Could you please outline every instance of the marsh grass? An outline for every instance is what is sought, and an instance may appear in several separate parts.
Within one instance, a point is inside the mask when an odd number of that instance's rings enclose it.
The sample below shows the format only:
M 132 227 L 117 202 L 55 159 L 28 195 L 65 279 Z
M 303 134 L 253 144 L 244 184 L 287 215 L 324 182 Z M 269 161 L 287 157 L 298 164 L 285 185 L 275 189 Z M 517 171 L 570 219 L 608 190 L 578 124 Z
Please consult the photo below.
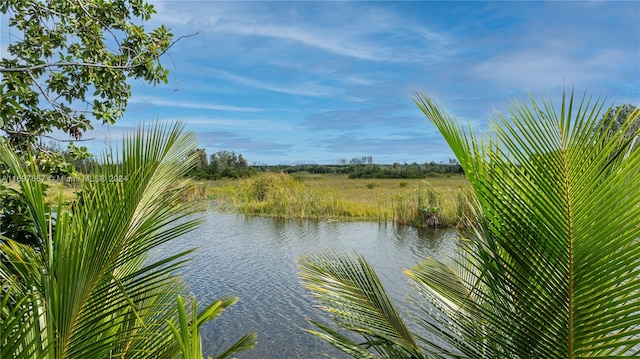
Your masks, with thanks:
M 55 207 L 56 204 L 60 198 L 62 204 L 69 204 L 77 198 L 82 186 L 80 181 L 58 181 L 46 179 L 40 182 L 45 183 L 46 189 L 45 204 Z M 181 199 L 182 200 L 195 205 L 202 205 L 203 210 L 206 204 L 201 201 L 207 197 L 207 183 L 190 180 L 187 180 L 190 182 L 186 188 L 182 191 L 183 195 Z M 19 191 L 19 184 L 16 182 L 3 183 L 9 188 L 14 190 Z
M 213 199 L 218 207 L 228 210 L 233 210 L 249 215 L 268 216 L 280 218 L 307 218 L 327 220 L 360 220 L 386 222 L 387 221 L 418 226 L 466 226 L 471 224 L 466 219 L 471 212 L 471 193 L 465 178 L 461 176 L 443 177 L 435 177 L 428 180 L 378 180 L 373 187 L 370 180 L 348 179 L 346 175 L 290 175 L 282 173 L 262 173 L 250 178 L 238 180 L 207 182 L 207 197 Z
M 467 227 L 473 224 L 470 221 L 474 200 L 466 180 L 463 176 L 433 177 L 426 179 L 379 179 L 374 182 L 366 179 L 350 179 L 345 175 L 329 175 L 307 174 L 262 173 L 252 177 L 239 180 L 201 181 L 193 181 L 182 200 L 207 207 L 201 200 L 205 198 L 212 200 L 217 209 L 225 211 L 233 211 L 251 215 L 285 218 L 302 218 L 349 221 L 356 220 L 385 222 L 390 221 L 400 224 L 419 226 L 448 226 Z M 75 199 L 80 188 L 80 183 L 66 183 L 55 181 L 47 181 L 48 188 L 46 201 L 53 204 L 61 195 L 65 204 Z M 9 187 L 18 187 L 15 183 Z
M 77 197 L 77 193 L 81 187 L 79 183 L 48 180 L 40 181 L 45 184 L 47 190 L 46 191 L 45 204 L 50 205 L 54 205 L 61 198 L 63 204 L 68 204 Z M 7 187 L 16 191 L 20 191 L 20 186 L 17 182 L 11 181 L 13 182 L 3 182 Z

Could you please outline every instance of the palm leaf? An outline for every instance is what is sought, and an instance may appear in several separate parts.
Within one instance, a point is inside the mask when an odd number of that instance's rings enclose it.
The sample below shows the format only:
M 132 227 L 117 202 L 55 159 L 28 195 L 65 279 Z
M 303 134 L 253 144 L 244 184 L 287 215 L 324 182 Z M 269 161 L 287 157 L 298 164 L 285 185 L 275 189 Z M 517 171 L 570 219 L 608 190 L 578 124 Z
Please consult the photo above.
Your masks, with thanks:
M 382 344 L 375 347 L 388 356 L 395 357 L 402 357 L 406 356 L 421 357 L 420 351 L 413 336 L 405 324 L 397 309 L 390 300 L 378 278 L 369 264 L 360 256 L 350 256 L 336 252 L 326 252 L 304 257 L 299 261 L 300 275 L 304 286 L 308 288 L 321 303 L 323 309 L 331 313 L 338 322 L 346 328 L 358 333 L 369 341 L 377 341 Z M 334 338 L 336 342 L 330 342 L 339 349 L 353 351 L 353 343 L 347 341 L 331 332 L 325 330 L 326 334 Z
M 340 350 L 351 356 L 356 358 L 371 359 L 376 358 L 374 355 L 361 345 L 344 335 L 317 321 L 310 320 L 308 321 L 317 327 L 322 331 L 306 330 L 308 332 L 325 341 Z
M 82 191 L 77 201 L 67 206 L 59 199 L 54 225 L 45 209 L 42 185 L 38 182 L 23 182 L 20 189 L 28 203 L 30 215 L 41 243 L 36 250 L 21 246 L 9 239 L 3 241 L 0 274 L 8 289 L 1 302 L 3 343 L 2 358 L 39 357 L 74 358 L 105 357 L 149 358 L 175 357 L 179 349 L 168 324 L 177 320 L 179 313 L 175 305 L 175 298 L 186 291 L 185 285 L 173 274 L 184 262 L 187 251 L 171 257 L 152 260 L 147 256 L 151 250 L 195 228 L 201 220 L 190 216 L 196 209 L 182 199 L 190 185 L 182 178 L 196 163 L 194 133 L 184 133 L 181 125 L 168 126 L 154 125 L 147 129 L 141 127 L 136 133 L 125 138 L 119 158 L 109 151 L 103 156 L 102 165 L 82 181 Z M 37 175 L 36 166 L 24 167 L 6 145 L 0 145 L 0 158 L 16 176 Z M 22 323 L 6 319 L 21 315 Z
M 188 310 L 180 296 L 177 297 L 177 306 L 179 317 L 178 325 L 177 326 L 170 322 L 168 324 L 179 346 L 183 359 L 203 359 L 200 336 L 200 329 L 203 324 L 217 317 L 227 308 L 236 302 L 238 298 L 223 298 L 217 300 L 198 313 L 196 300 L 193 298 L 190 309 L 191 313 L 191 320 L 188 319 Z M 253 332 L 245 335 L 224 351 L 216 356 L 216 359 L 230 358 L 232 354 L 251 349 L 257 344 L 257 336 Z
M 355 357 L 368 357 L 358 349 L 372 347 L 382 356 L 393 357 L 389 348 L 403 347 L 393 354 L 408 357 L 417 352 L 440 358 L 574 358 L 579 357 L 608 358 L 640 354 L 640 179 L 640 147 L 634 145 L 640 131 L 632 128 L 640 113 L 636 110 L 612 134 L 606 121 L 599 121 L 604 107 L 604 101 L 586 95 L 576 102 L 572 93 L 563 97 L 559 107 L 548 101 L 514 102 L 508 116 L 498 115 L 492 123 L 492 134 L 480 138 L 468 127 L 463 126 L 422 93 L 414 97 L 416 104 L 443 135 L 462 166 L 473 188 L 478 205 L 475 221 L 478 225 L 461 244 L 457 255 L 444 262 L 429 258 L 406 272 L 420 295 L 412 298 L 418 309 L 412 316 L 426 333 L 419 336 L 408 332 L 394 311 L 381 311 L 392 306 L 384 290 L 373 288 L 381 287 L 375 274 L 361 257 L 354 258 L 335 253 L 302 258 L 300 266 L 302 281 L 320 301 L 322 308 L 333 314 L 342 327 L 363 335 L 366 342 L 356 345 L 344 335 L 324 325 L 316 324 L 322 331 L 313 333 Z M 423 345 L 417 349 L 414 337 Z
M 629 118 L 612 137 L 596 129 L 604 103 L 586 96 L 577 105 L 572 94 L 563 98 L 558 112 L 551 102 L 538 103 L 532 99 L 530 106 L 520 102 L 514 104 L 509 117 L 498 116 L 494 124 L 494 138 L 480 139 L 466 131 L 423 94 L 415 97 L 417 104 L 441 132 L 459 158 L 482 207 L 482 233 L 474 237 L 470 261 L 475 270 L 461 270 L 472 277 L 463 281 L 473 297 L 482 298 L 481 311 L 470 317 L 455 312 L 456 329 L 460 332 L 459 338 L 449 338 L 448 342 L 455 345 L 460 338 L 472 338 L 479 328 L 471 323 L 481 323 L 486 335 L 464 343 L 474 348 L 464 351 L 477 357 L 495 356 L 534 357 L 603 357 L 637 354 L 640 332 L 638 311 L 640 263 L 639 226 L 640 157 L 637 150 L 629 157 L 630 140 L 623 137 L 638 116 Z M 442 288 L 442 282 L 420 274 L 432 271 L 444 278 L 452 273 L 439 271 L 436 264 L 428 265 L 428 269 L 419 266 L 410 272 L 415 281 L 431 290 L 448 297 L 460 283 L 455 280 Z M 486 342 L 485 337 L 493 338 L 491 343 Z
M 244 335 L 228 348 L 222 352 L 215 356 L 215 359 L 221 359 L 232 358 L 232 354 L 233 355 L 242 351 L 249 350 L 255 347 L 257 343 L 257 334 L 253 333 L 248 333 Z

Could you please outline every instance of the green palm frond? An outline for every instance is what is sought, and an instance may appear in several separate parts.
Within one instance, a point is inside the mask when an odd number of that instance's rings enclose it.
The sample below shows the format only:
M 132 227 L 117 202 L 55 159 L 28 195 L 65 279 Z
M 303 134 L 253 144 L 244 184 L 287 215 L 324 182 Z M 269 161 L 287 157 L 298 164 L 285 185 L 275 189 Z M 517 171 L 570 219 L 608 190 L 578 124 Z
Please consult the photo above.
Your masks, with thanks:
M 312 320 L 308 321 L 317 327 L 322 331 L 306 330 L 310 333 L 332 345 L 336 348 L 355 358 L 372 359 L 377 358 L 374 354 L 368 351 L 368 345 L 362 345 L 354 342 L 353 340 L 323 324 Z
M 232 356 L 237 353 L 254 348 L 257 343 L 257 333 L 247 333 L 238 340 L 228 348 L 215 356 L 215 359 L 222 359 L 233 358 Z
M 203 324 L 217 317 L 227 308 L 236 302 L 238 298 L 223 298 L 217 300 L 198 313 L 196 300 L 193 298 L 190 309 L 191 313 L 191 319 L 189 320 L 188 311 L 180 295 L 177 299 L 177 307 L 179 316 L 178 327 L 170 322 L 168 323 L 172 332 L 178 343 L 183 359 L 203 359 L 200 336 L 200 329 Z M 216 359 L 223 359 L 228 358 L 241 351 L 252 349 L 257 343 L 257 336 L 253 333 L 248 333 L 242 337 L 232 345 L 224 351 L 216 356 Z
M 42 184 L 37 181 L 28 181 L 20 183 L 20 189 L 26 200 L 41 245 L 34 249 L 14 242 L 10 239 L 3 240 L 0 265 L 0 278 L 4 284 L 0 312 L 2 316 L 2 358 L 98 358 L 115 357 L 138 358 L 174 358 L 180 351 L 168 324 L 179 318 L 175 302 L 178 295 L 187 291 L 183 282 L 173 274 L 185 261 L 189 250 L 171 257 L 152 260 L 147 256 L 151 250 L 195 228 L 200 222 L 199 218 L 189 217 L 196 209 L 182 199 L 190 184 L 183 177 L 194 165 L 197 158 L 192 153 L 196 147 L 195 134 L 183 131 L 181 124 L 171 126 L 153 125 L 125 138 L 120 156 L 105 152 L 101 166 L 82 179 L 81 193 L 76 201 L 68 205 L 59 200 L 55 216 L 49 215 L 44 204 Z M 15 176 L 38 176 L 36 166 L 24 166 L 6 145 L 0 145 L 0 158 Z M 18 316 L 22 322 L 8 320 Z
M 413 300 L 418 309 L 412 316 L 429 335 L 416 336 L 421 344 L 421 352 L 439 358 L 558 358 L 635 356 L 640 353 L 640 148 L 633 143 L 640 137 L 640 131 L 632 127 L 640 115 L 636 110 L 614 132 L 601 128 L 609 125 L 599 121 L 604 109 L 604 101 L 587 96 L 576 102 L 573 93 L 563 97 L 559 108 L 550 102 L 515 101 L 508 115 L 497 115 L 490 136 L 479 137 L 445 112 L 425 94 L 415 95 L 415 102 L 446 139 L 464 170 L 473 188 L 478 205 L 475 220 L 478 226 L 461 245 L 459 253 L 448 261 L 428 259 L 406 272 L 421 295 Z M 317 258 L 312 265 L 302 262 L 303 281 L 332 314 L 339 308 L 338 322 L 346 329 L 355 330 L 348 318 L 361 318 L 369 303 L 355 301 L 345 293 L 344 287 L 355 293 L 368 287 L 365 283 L 376 275 L 365 270 L 358 281 L 352 281 L 346 274 L 368 266 L 362 258 L 356 263 L 343 254 L 335 254 L 331 259 Z M 321 326 L 326 334 L 322 338 L 335 344 L 340 340 L 337 332 Z M 363 346 L 389 347 L 387 343 L 371 338 Z M 362 321 L 356 331 L 367 331 L 367 325 Z M 354 357 L 366 357 L 354 352 Z M 369 328 L 377 328 L 375 321 Z
M 425 114 L 438 128 L 459 157 L 482 207 L 482 231 L 473 238 L 469 261 L 475 268 L 471 271 L 461 268 L 461 273 L 472 274 L 465 282 L 471 297 L 481 298 L 479 313 L 470 318 L 455 317 L 469 329 L 465 337 L 484 331 L 491 341 L 477 340 L 474 350 L 478 357 L 486 357 L 488 353 L 521 357 L 604 357 L 637 353 L 640 336 L 638 304 L 640 297 L 640 225 L 640 157 L 636 148 L 629 157 L 631 139 L 624 136 L 637 119 L 638 114 L 629 117 L 613 135 L 597 129 L 604 102 L 586 96 L 577 104 L 572 94 L 563 98 L 558 110 L 549 102 L 514 103 L 509 117 L 498 116 L 494 124 L 494 137 L 483 140 L 464 130 L 445 114 L 425 95 L 416 96 L 416 101 Z M 415 280 L 432 290 L 444 294 L 435 280 L 419 276 L 425 269 L 418 267 L 411 272 Z M 467 323 L 482 323 L 480 329 Z
M 374 271 L 363 258 L 357 255 L 353 257 L 333 252 L 326 252 L 303 257 L 299 262 L 300 274 L 303 283 L 321 303 L 323 309 L 331 313 L 342 326 L 363 336 L 369 341 L 378 341 L 386 344 L 374 347 L 383 351 L 390 357 L 421 357 L 420 351 L 412 334 L 408 329 L 398 311 L 391 301 Z M 345 347 L 353 347 L 353 343 L 344 341 L 345 338 L 339 338 L 344 345 L 343 351 Z M 328 335 L 333 334 L 325 330 Z

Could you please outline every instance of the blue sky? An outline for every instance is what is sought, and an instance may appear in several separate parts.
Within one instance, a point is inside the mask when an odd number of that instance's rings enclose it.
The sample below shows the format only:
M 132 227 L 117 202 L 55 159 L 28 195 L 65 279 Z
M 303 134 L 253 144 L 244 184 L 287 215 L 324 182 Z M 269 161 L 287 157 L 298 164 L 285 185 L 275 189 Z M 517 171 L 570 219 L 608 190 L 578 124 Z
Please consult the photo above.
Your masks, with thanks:
M 177 36 L 198 33 L 177 43 L 163 60 L 171 72 L 168 84 L 155 87 L 132 81 L 133 96 L 124 118 L 111 128 L 96 127 L 91 147 L 100 146 L 107 139 L 117 139 L 123 131 L 142 121 L 181 120 L 199 135 L 200 146 L 210 154 L 221 149 L 241 153 L 251 163 L 282 164 L 314 163 L 335 164 L 339 158 L 372 156 L 375 163 L 447 161 L 452 155 L 444 141 L 410 99 L 416 91 L 425 91 L 453 114 L 483 129 L 494 111 L 503 111 L 514 97 L 526 98 L 529 93 L 559 101 L 564 85 L 606 96 L 611 101 L 640 105 L 640 2 L 430 2 L 274 2 L 154 1 L 157 12 L 147 29 L 164 23 Z

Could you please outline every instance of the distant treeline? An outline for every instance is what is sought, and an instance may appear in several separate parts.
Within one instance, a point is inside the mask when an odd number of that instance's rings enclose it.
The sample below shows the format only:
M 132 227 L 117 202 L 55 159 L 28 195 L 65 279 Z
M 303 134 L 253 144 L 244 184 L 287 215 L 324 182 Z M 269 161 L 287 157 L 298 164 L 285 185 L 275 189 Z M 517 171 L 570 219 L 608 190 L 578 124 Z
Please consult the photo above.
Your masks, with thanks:
M 248 165 L 246 160 L 242 155 L 227 151 L 220 151 L 208 157 L 204 149 L 197 149 L 200 161 L 197 166 L 189 175 L 198 179 L 207 179 L 238 178 L 249 177 L 254 174 L 262 172 L 282 172 L 292 174 L 299 173 L 322 174 L 348 174 L 350 178 L 424 178 L 434 174 L 442 174 L 463 173 L 462 168 L 455 159 L 451 159 L 446 163 L 440 163 L 432 162 L 420 164 L 415 162 L 410 164 L 404 163 L 395 163 L 391 165 L 373 164 L 351 164 L 329 165 L 311 164 L 289 165 Z
M 434 174 L 463 173 L 462 167 L 457 162 L 449 164 L 431 162 L 422 164 L 415 163 L 409 164 L 402 164 L 396 163 L 392 165 L 374 164 L 366 164 L 320 165 L 315 164 L 297 165 L 255 166 L 255 168 L 261 172 L 283 172 L 292 174 L 296 173 L 327 174 L 348 174 L 350 178 L 377 178 L 381 179 L 388 178 L 424 178 Z

